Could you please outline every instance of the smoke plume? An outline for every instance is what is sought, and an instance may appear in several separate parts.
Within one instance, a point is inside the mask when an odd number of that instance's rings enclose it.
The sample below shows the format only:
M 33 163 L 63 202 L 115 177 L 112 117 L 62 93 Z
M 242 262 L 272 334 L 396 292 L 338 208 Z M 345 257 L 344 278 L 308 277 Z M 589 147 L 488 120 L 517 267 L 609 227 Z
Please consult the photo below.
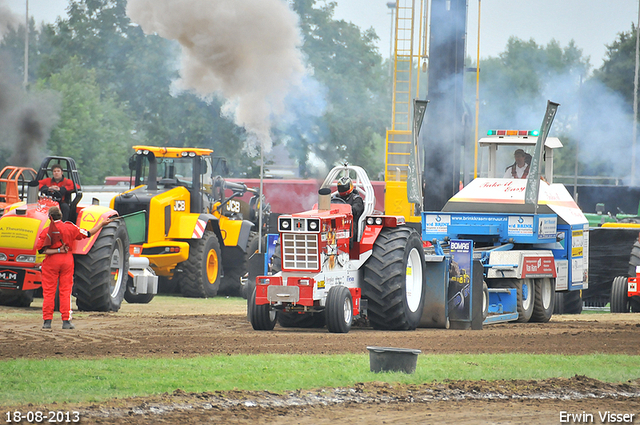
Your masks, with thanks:
M 248 133 L 247 151 L 254 155 L 261 144 L 267 153 L 271 147 L 271 126 L 285 111 L 285 99 L 295 86 L 299 86 L 306 71 L 300 50 L 302 41 L 298 26 L 298 16 L 281 0 L 182 0 L 128 0 L 127 15 L 148 34 L 155 33 L 165 38 L 178 41 L 182 47 L 181 62 L 181 79 L 173 83 L 178 89 L 191 90 L 206 98 L 217 94 L 225 99 L 223 114 L 234 118 L 236 124 L 245 128 Z
M 2 64 L 9 62 L 0 57 L 0 136 L 0 146 L 10 152 L 9 164 L 16 166 L 36 166 L 46 150 L 46 143 L 52 129 L 59 119 L 58 112 L 61 106 L 61 100 L 59 94 L 52 92 L 35 92 L 27 94 L 22 89 L 18 78 L 5 69 Z
M 17 28 L 19 24 L 19 17 L 12 12 L 6 4 L 4 0 L 0 0 L 0 38 L 1 40 L 10 28 Z

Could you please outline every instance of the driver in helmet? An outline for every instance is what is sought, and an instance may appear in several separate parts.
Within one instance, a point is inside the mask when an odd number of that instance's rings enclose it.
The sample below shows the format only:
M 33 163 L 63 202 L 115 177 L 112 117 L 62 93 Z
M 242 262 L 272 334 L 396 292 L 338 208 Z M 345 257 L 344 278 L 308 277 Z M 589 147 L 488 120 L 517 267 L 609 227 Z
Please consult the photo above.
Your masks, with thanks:
M 348 176 L 344 176 L 339 179 L 337 184 L 338 194 L 334 195 L 333 199 L 339 199 L 345 203 L 350 205 L 352 209 L 353 221 L 353 235 L 354 241 L 358 231 L 358 221 L 364 210 L 364 203 L 362 198 L 353 184 L 352 180 Z
M 39 185 L 40 191 L 43 195 L 52 197 L 54 200 L 58 201 L 62 214 L 62 221 L 68 221 L 70 209 L 69 203 L 70 199 L 70 195 L 74 190 L 74 183 L 69 179 L 64 178 L 62 166 L 58 164 L 53 164 L 51 168 L 53 176 L 40 180 Z

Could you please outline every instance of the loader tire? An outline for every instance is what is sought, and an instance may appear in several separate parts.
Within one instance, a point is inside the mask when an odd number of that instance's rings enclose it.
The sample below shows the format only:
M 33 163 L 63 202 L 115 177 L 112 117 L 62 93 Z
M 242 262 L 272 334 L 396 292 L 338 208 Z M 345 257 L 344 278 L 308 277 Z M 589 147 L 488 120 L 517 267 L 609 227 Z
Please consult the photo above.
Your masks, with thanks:
M 212 231 L 205 231 L 202 238 L 189 241 L 190 247 L 189 258 L 181 264 L 183 271 L 178 282 L 180 286 L 181 293 L 186 297 L 199 298 L 205 298 L 217 296 L 220 284 L 220 267 L 221 251 L 219 242 L 217 237 Z
M 610 313 L 630 313 L 630 304 L 628 294 L 628 278 L 624 276 L 619 276 L 614 279 L 612 285 L 610 303 Z
M 407 227 L 383 228 L 373 246 L 373 251 L 371 256 L 364 265 L 364 279 L 362 291 L 362 296 L 368 300 L 368 318 L 374 329 L 398 330 L 414 330 L 418 325 L 423 311 L 426 288 L 425 268 L 422 241 L 416 231 Z
M 128 277 L 126 290 L 123 298 L 129 303 L 134 304 L 147 304 L 154 298 L 155 294 L 137 294 L 133 292 L 133 278 L 129 276 Z
M 263 305 L 256 305 L 255 301 L 256 295 L 256 290 L 254 289 L 250 298 L 249 297 L 250 321 L 254 330 L 272 330 L 274 329 L 279 313 L 275 310 L 271 309 L 270 305 L 267 304 Z
M 75 262 L 74 289 L 78 310 L 85 311 L 118 311 L 122 303 L 127 282 L 129 262 L 129 241 L 125 223 L 121 220 L 116 220 L 103 227 L 89 252 L 84 255 L 74 255 Z
M 328 330 L 332 333 L 348 333 L 351 328 L 353 317 L 353 302 L 351 292 L 344 286 L 341 285 L 330 288 L 328 293 L 326 303 L 325 314 Z
M 640 241 L 636 241 L 633 246 L 630 257 L 629 264 L 629 277 L 636 277 L 636 267 L 640 265 Z
M 224 271 L 219 290 L 220 294 L 232 296 L 241 296 L 247 300 L 247 283 L 253 279 L 254 283 L 257 275 L 256 271 L 255 262 L 260 259 L 260 255 L 256 253 L 259 241 L 257 233 L 251 232 L 245 252 L 238 247 L 227 249 L 226 254 L 223 258 Z M 245 285 L 241 283 L 243 279 L 246 279 Z
M 6 306 L 19 307 L 29 307 L 33 300 L 33 294 L 34 290 L 27 290 L 25 291 L 13 289 L 0 289 L 0 305 Z
M 325 325 L 325 312 L 309 313 L 300 314 L 296 312 L 290 312 L 278 311 L 278 323 L 281 327 L 288 328 L 323 328 Z
M 555 299 L 555 280 L 548 278 L 535 279 L 535 290 L 533 311 L 531 317 L 530 322 L 536 322 L 545 323 L 549 321 L 553 314 Z

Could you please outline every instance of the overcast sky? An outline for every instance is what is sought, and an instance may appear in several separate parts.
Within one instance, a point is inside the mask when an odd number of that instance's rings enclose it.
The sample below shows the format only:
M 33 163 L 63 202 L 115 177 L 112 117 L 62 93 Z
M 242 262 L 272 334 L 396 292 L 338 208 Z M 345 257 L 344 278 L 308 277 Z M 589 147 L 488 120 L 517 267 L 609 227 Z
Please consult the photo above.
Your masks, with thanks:
M 480 57 L 496 56 L 504 50 L 509 36 L 513 35 L 526 40 L 532 38 L 539 44 L 545 44 L 555 37 L 564 47 L 573 38 L 586 56 L 590 56 L 592 67 L 601 67 L 606 45 L 614 41 L 617 33 L 630 30 L 632 22 L 638 23 L 638 0 L 485 0 L 481 2 L 480 39 Z M 373 27 L 380 37 L 379 48 L 382 55 L 388 58 L 390 50 L 390 33 L 391 17 L 387 4 L 388 0 L 337 0 L 336 18 L 350 21 L 364 29 Z M 34 16 L 37 22 L 53 22 L 58 15 L 64 15 L 69 0 L 29 0 L 30 13 Z M 467 54 L 475 58 L 477 47 L 478 0 L 469 0 L 468 21 L 468 39 Z M 0 0 L 9 6 L 14 12 L 24 15 L 25 7 L 25 0 Z

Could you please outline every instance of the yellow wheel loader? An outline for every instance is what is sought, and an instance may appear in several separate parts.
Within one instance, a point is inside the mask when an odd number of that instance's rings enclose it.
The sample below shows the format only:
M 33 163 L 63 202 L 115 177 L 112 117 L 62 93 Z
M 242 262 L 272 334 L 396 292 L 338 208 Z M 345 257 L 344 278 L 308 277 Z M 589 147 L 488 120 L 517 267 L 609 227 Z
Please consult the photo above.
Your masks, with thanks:
M 241 184 L 226 183 L 221 177 L 214 175 L 220 158 L 213 158 L 211 149 L 140 146 L 134 146 L 135 154 L 130 158 L 129 165 L 132 175 L 132 188 L 111 200 L 111 207 L 123 215 L 146 210 L 144 239 L 131 245 L 132 254 L 148 258 L 151 266 L 158 276 L 176 284 L 185 297 L 214 297 L 220 292 L 229 295 L 241 295 L 243 280 L 248 278 L 249 262 L 254 253 L 253 242 L 256 238 L 257 226 L 242 215 L 243 205 L 239 198 L 247 191 L 254 191 Z M 230 197 L 225 197 L 225 190 L 234 192 Z M 252 205 L 259 205 L 264 203 L 252 200 Z

